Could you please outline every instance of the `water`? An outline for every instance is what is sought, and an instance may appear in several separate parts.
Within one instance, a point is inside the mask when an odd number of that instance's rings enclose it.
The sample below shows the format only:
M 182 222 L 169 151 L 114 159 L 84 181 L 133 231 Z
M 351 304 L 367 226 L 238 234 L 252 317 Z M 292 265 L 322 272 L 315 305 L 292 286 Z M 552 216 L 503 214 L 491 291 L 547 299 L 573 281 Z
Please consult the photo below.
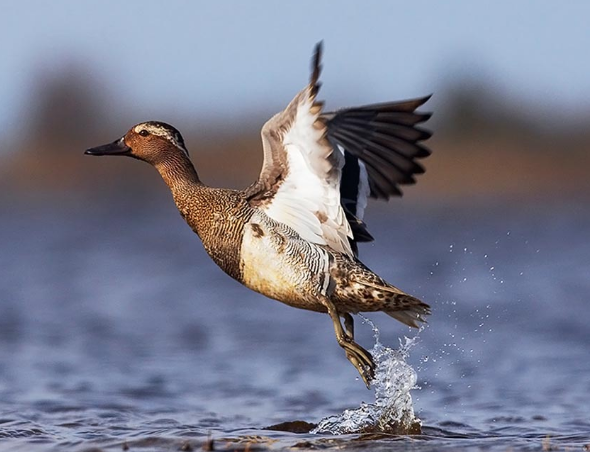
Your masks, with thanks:
M 411 394 L 411 390 L 416 389 L 417 376 L 415 370 L 406 362 L 411 348 L 416 344 L 417 336 L 412 339 L 405 337 L 403 344 L 400 340 L 400 348 L 395 350 L 383 345 L 379 340 L 379 330 L 372 322 L 361 314 L 360 317 L 372 327 L 375 337 L 375 346 L 370 350 L 376 365 L 375 379 L 371 382 L 371 388 L 375 393 L 375 403 L 362 403 L 359 408 L 345 410 L 342 414 L 325 418 L 321 420 L 311 433 L 329 433 L 337 435 L 355 433 L 382 433 L 404 435 L 417 434 L 421 433 L 421 423 L 414 413 Z
M 379 342 L 389 354 L 382 362 L 399 363 L 402 375 L 416 375 L 409 405 L 422 423 L 421 435 L 294 433 L 264 429 L 283 422 L 301 420 L 312 423 L 375 403 L 375 393 L 366 389 L 335 340 L 328 316 L 296 310 L 247 291 L 216 268 L 166 198 L 141 204 L 123 194 L 115 204 L 97 202 L 58 204 L 17 202 L 0 210 L 0 435 L 0 450 L 131 450 L 150 451 L 198 449 L 211 438 L 217 450 L 306 448 L 393 450 L 582 450 L 590 441 L 590 332 L 588 328 L 590 283 L 590 212 L 581 204 L 528 205 L 518 208 L 442 206 L 412 207 L 400 201 L 370 216 L 369 223 L 378 243 L 361 248 L 363 260 L 386 279 L 433 305 L 428 325 L 404 352 L 404 336 L 416 338 L 416 332 L 381 314 L 367 315 L 380 330 Z M 357 341 L 369 349 L 375 345 L 372 327 L 357 319 Z

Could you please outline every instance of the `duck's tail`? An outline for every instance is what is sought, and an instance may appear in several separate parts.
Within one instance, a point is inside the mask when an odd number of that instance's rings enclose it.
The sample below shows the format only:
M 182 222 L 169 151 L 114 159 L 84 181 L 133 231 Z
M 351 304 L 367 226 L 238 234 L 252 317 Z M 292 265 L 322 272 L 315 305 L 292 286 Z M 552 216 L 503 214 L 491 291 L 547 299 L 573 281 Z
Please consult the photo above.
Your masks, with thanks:
M 422 322 L 426 322 L 425 317 L 430 314 L 431 310 L 429 305 L 390 284 L 373 272 L 357 259 L 351 259 L 339 253 L 333 256 L 335 260 L 331 272 L 334 290 L 333 296 L 339 304 L 342 311 L 354 313 L 382 311 L 399 321 L 409 326 L 418 328 Z
M 429 305 L 410 295 L 404 294 L 404 307 L 388 309 L 384 310 L 385 313 L 397 320 L 411 327 L 419 328 L 421 323 L 426 323 L 425 316 L 430 314 L 431 310 Z
M 425 317 L 431 313 L 430 306 L 419 299 L 403 292 L 399 289 L 388 284 L 387 286 L 382 288 L 383 293 L 390 296 L 386 300 L 384 305 L 383 312 L 403 323 L 411 327 L 419 328 L 421 323 L 426 323 Z
M 425 317 L 431 313 L 430 306 L 419 299 L 408 294 L 377 277 L 378 281 L 363 280 L 362 284 L 369 288 L 374 298 L 378 301 L 379 309 L 399 321 L 411 327 L 419 328 L 421 323 L 426 323 Z M 362 282 L 357 280 L 356 282 Z

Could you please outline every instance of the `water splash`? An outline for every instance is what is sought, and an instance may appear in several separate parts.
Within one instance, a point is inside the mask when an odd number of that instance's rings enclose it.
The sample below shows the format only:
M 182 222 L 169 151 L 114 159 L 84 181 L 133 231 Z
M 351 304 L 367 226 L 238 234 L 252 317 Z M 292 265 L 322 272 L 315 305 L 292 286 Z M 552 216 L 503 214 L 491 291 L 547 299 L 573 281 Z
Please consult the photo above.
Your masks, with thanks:
M 341 415 L 325 417 L 311 433 L 324 433 L 339 434 L 362 433 L 415 434 L 420 434 L 421 421 L 414 414 L 410 391 L 416 387 L 417 375 L 413 368 L 406 362 L 410 350 L 416 343 L 418 337 L 400 339 L 400 348 L 395 350 L 381 344 L 379 340 L 379 331 L 371 321 L 363 317 L 364 321 L 370 324 L 374 332 L 375 344 L 371 351 L 376 365 L 375 379 L 371 386 L 375 393 L 375 400 L 373 404 L 362 403 L 358 409 L 345 410 Z

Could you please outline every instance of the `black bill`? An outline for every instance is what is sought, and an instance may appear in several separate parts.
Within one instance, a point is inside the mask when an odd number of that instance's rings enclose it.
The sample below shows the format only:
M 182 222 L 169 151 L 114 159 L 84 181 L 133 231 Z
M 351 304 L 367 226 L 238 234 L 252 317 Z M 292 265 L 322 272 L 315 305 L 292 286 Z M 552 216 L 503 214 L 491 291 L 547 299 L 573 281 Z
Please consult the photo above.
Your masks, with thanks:
M 105 155 L 131 155 L 131 149 L 125 144 L 124 139 L 121 138 L 111 143 L 104 145 L 88 149 L 83 154 L 90 155 L 100 156 Z

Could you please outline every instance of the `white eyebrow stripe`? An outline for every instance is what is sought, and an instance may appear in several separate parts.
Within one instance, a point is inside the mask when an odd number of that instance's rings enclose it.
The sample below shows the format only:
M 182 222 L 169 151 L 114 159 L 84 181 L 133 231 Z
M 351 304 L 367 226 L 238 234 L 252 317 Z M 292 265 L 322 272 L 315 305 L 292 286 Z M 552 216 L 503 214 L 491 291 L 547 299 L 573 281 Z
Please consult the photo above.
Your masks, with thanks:
M 147 122 L 139 124 L 133 128 L 135 133 L 139 133 L 144 130 L 148 132 L 153 135 L 159 136 L 164 138 L 170 142 L 176 147 L 180 150 L 189 158 L 189 154 L 184 144 L 184 141 L 180 133 L 175 129 L 170 126 L 163 124 L 155 122 Z

